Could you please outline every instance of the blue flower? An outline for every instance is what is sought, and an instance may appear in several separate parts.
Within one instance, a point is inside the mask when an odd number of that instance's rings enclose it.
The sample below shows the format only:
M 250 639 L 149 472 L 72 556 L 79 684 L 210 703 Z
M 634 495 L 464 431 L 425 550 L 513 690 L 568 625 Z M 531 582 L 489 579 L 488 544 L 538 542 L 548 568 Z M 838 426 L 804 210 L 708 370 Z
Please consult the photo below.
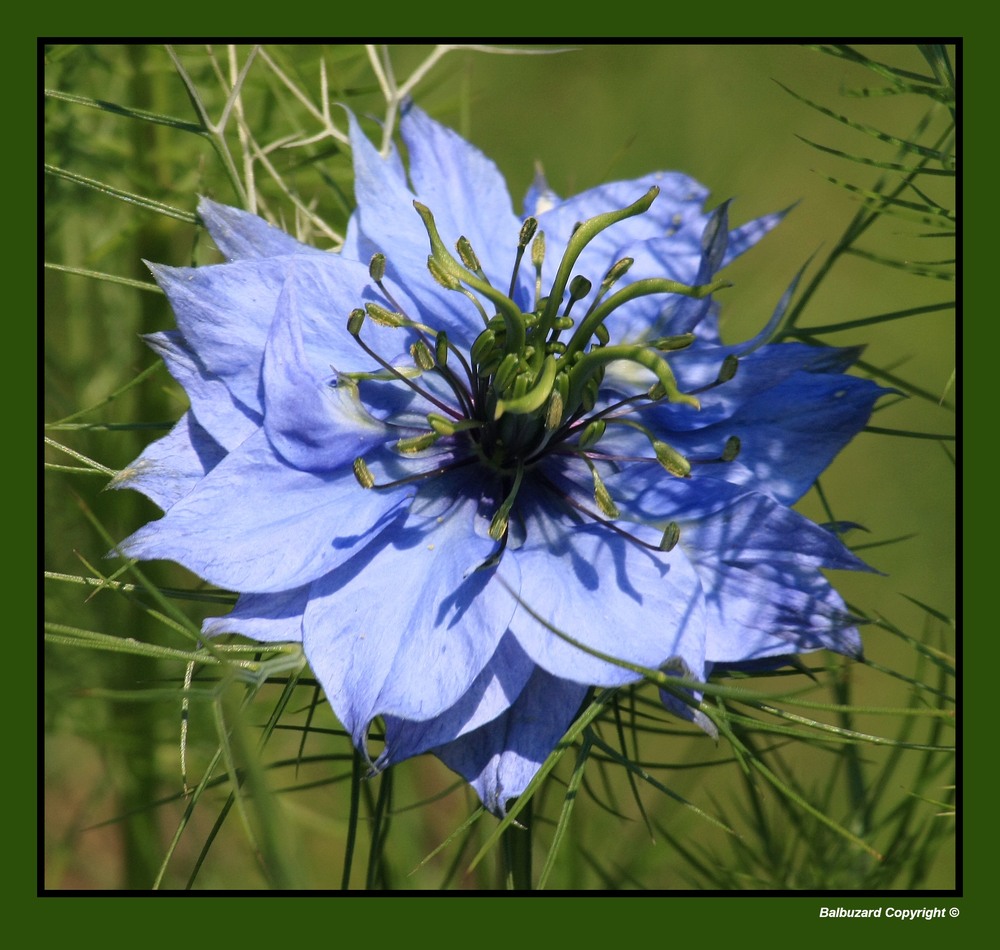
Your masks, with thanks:
M 591 686 L 621 686 L 639 679 L 628 665 L 679 672 L 703 682 L 714 664 L 749 663 L 822 648 L 856 655 L 861 647 L 854 621 L 820 569 L 865 569 L 834 535 L 789 508 L 866 422 L 881 388 L 846 373 L 858 351 L 766 342 L 775 322 L 747 344 L 724 345 L 717 330 L 716 272 L 779 222 L 776 214 L 729 231 L 726 204 L 706 215 L 704 187 L 676 172 L 605 185 L 562 201 L 539 180 L 527 195 L 526 220 L 517 217 L 497 167 L 460 137 L 411 107 L 400 124 L 410 160 L 380 155 L 350 118 L 358 209 L 337 254 L 307 247 L 253 215 L 203 200 L 200 215 L 228 263 L 193 269 L 150 265 L 176 312 L 178 328 L 148 338 L 190 398 L 190 408 L 169 435 L 147 448 L 114 482 L 143 492 L 166 512 L 119 546 L 131 558 L 173 560 L 240 597 L 230 615 L 206 621 L 206 633 L 234 632 L 264 642 L 299 641 L 335 712 L 363 751 L 371 722 L 381 716 L 386 737 L 377 768 L 430 750 L 467 779 L 496 814 L 523 790 L 574 718 Z M 695 719 L 686 705 L 665 696 L 672 709 Z

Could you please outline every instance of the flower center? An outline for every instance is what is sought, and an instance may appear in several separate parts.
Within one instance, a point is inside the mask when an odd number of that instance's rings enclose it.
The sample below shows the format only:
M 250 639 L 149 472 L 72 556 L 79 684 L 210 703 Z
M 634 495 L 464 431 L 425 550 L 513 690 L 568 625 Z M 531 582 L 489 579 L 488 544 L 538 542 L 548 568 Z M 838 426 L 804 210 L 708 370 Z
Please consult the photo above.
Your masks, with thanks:
M 546 457 L 560 455 L 586 467 L 593 481 L 597 514 L 564 495 L 562 500 L 608 526 L 620 514 L 601 478 L 597 462 L 635 460 L 602 453 L 598 445 L 611 425 L 628 426 L 644 435 L 656 461 L 674 477 L 689 477 L 692 463 L 635 417 L 641 409 L 666 401 L 699 408 L 697 396 L 681 392 L 664 354 L 691 346 L 695 338 L 691 333 L 644 342 L 613 343 L 606 322 L 618 307 L 638 297 L 662 293 L 702 298 L 727 285 L 724 280 L 693 287 L 662 278 L 641 279 L 614 289 L 633 264 L 631 257 L 616 261 L 605 273 L 583 317 L 570 316 L 575 305 L 589 296 L 594 284 L 584 276 L 570 276 L 582 251 L 599 233 L 618 222 L 647 211 L 660 190 L 656 186 L 628 207 L 598 215 L 577 226 L 564 251 L 554 280 L 545 295 L 541 284 L 546 242 L 535 218 L 527 218 L 520 231 L 509 288 L 505 294 L 490 283 L 470 242 L 462 236 L 456 244 L 457 258 L 444 246 L 430 208 L 413 201 L 430 239 L 429 272 L 444 289 L 466 295 L 484 325 L 466 355 L 443 332 L 405 315 L 383 283 L 386 261 L 380 253 L 371 258 L 370 274 L 389 307 L 371 302 L 351 313 L 347 330 L 384 371 L 378 378 L 407 385 L 440 411 L 426 413 L 427 427 L 397 440 L 396 451 L 412 457 L 447 439 L 452 449 L 451 461 L 441 467 L 378 485 L 362 458 L 355 461 L 355 474 L 364 488 L 390 488 L 476 461 L 501 477 L 507 493 L 492 519 L 490 535 L 505 543 L 510 514 L 526 476 Z M 407 329 L 416 337 L 410 348 L 414 366 L 407 371 L 391 365 L 360 338 L 366 316 L 380 325 Z M 628 361 L 649 372 L 654 380 L 646 390 L 627 397 L 601 389 L 608 366 L 615 361 Z M 529 312 L 516 303 L 520 266 L 528 246 L 535 273 L 534 304 Z M 677 525 L 669 522 L 659 548 L 668 549 L 677 542 Z M 726 461 L 736 456 L 732 438 L 720 456 Z M 433 375 L 446 386 L 424 384 L 424 375 Z M 719 374 L 730 379 L 734 366 Z M 558 491 L 542 474 L 546 486 Z

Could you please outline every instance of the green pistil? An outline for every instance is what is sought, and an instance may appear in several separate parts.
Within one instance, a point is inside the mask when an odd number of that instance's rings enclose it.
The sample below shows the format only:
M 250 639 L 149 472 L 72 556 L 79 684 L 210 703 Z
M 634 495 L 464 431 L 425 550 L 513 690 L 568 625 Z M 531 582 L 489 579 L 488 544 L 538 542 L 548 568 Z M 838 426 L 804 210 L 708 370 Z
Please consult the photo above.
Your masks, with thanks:
M 476 464 L 489 469 L 510 489 L 493 516 L 488 533 L 500 546 L 494 558 L 499 559 L 508 535 L 509 520 L 526 471 L 534 469 L 531 478 L 598 523 L 646 548 L 668 552 L 679 540 L 679 527 L 670 521 L 658 544 L 645 541 L 613 523 L 622 517 L 594 461 L 626 462 L 627 458 L 594 451 L 609 424 L 630 425 L 644 434 L 658 463 L 675 477 L 690 477 L 692 462 L 630 416 L 662 400 L 701 408 L 694 393 L 682 393 L 664 354 L 690 346 L 696 338 L 689 333 L 642 342 L 612 344 L 607 321 L 618 308 L 639 297 L 666 293 L 702 299 L 729 284 L 721 280 L 695 287 L 660 278 L 641 279 L 614 289 L 635 262 L 625 257 L 608 268 L 581 319 L 570 316 L 573 308 L 595 290 L 589 278 L 572 272 L 581 254 L 592 240 L 611 225 L 647 211 L 660 190 L 655 187 L 627 207 L 595 216 L 579 224 L 568 241 L 547 296 L 541 283 L 546 241 L 534 218 L 527 218 L 520 231 L 507 294 L 492 286 L 469 239 L 460 236 L 453 252 L 444 246 L 431 209 L 414 200 L 429 239 L 428 269 L 439 286 L 464 294 L 477 309 L 484 327 L 466 354 L 455 348 L 444 332 L 410 319 L 385 288 L 386 259 L 374 254 L 368 272 L 390 306 L 369 302 L 349 315 L 348 330 L 382 369 L 379 373 L 356 374 L 350 378 L 394 380 L 404 383 L 439 410 L 426 415 L 427 429 L 401 428 L 412 433 L 396 440 L 396 452 L 412 456 L 450 439 L 450 463 L 379 485 L 361 457 L 354 464 L 355 476 L 364 489 L 389 489 L 437 476 L 458 466 Z M 552 453 L 587 465 L 593 479 L 595 510 L 581 504 L 552 483 L 537 463 Z M 608 364 L 626 361 L 648 370 L 657 380 L 649 390 L 597 408 Z M 406 330 L 414 368 L 391 367 L 360 338 L 365 317 L 383 326 Z M 520 267 L 528 247 L 535 274 L 534 310 L 526 313 L 514 302 Z M 451 389 L 450 406 L 411 378 L 436 372 Z M 739 452 L 738 440 L 729 440 L 717 461 L 730 461 Z M 723 363 L 716 386 L 733 376 L 736 361 Z
M 494 419 L 498 421 L 505 412 L 522 415 L 534 412 L 546 404 L 552 391 L 557 371 L 557 361 L 555 357 L 550 355 L 544 362 L 541 373 L 536 383 L 522 395 L 509 399 L 498 399 L 494 413 Z M 527 378 L 519 375 L 518 380 Z
M 559 266 L 555 280 L 549 294 L 548 302 L 539 322 L 538 331 L 543 335 L 547 335 L 551 328 L 575 263 L 587 244 L 602 231 L 621 220 L 646 212 L 661 190 L 654 185 L 646 194 L 628 207 L 598 215 L 586 221 L 578 227 L 570 239 Z
M 657 352 L 642 344 L 620 344 L 596 348 L 581 356 L 575 363 L 569 373 L 570 384 L 569 389 L 568 410 L 572 413 L 582 404 L 586 385 L 611 362 L 621 360 L 633 362 L 653 372 L 662 388 L 665 396 L 671 402 L 684 403 L 696 409 L 700 409 L 700 402 L 694 397 L 680 392 L 673 374 L 665 360 Z
M 503 318 L 506 332 L 506 352 L 522 352 L 525 345 L 525 330 L 523 314 L 510 298 L 496 290 L 484 279 L 462 265 L 450 254 L 440 237 L 432 212 L 418 201 L 413 201 L 414 207 L 422 219 L 430 241 L 432 251 L 431 258 L 444 273 L 468 285 L 494 303 Z
M 720 289 L 731 286 L 727 281 L 719 280 L 707 285 L 691 286 L 660 278 L 651 278 L 637 281 L 621 289 L 591 311 L 581 323 L 571 338 L 567 347 L 567 354 L 571 355 L 584 349 L 590 339 L 611 313 L 623 304 L 637 297 L 665 293 L 677 294 L 699 299 L 710 295 Z

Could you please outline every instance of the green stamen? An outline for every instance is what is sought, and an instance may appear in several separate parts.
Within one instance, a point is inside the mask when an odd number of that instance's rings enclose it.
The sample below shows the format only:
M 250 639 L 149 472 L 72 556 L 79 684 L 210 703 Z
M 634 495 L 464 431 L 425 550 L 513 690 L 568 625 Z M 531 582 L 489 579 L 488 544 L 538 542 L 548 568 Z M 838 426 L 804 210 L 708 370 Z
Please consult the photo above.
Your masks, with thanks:
M 507 534 L 510 513 L 523 477 L 524 468 L 523 463 L 518 462 L 516 473 L 512 489 L 498 509 L 493 518 L 489 530 L 489 536 L 495 541 L 499 541 Z

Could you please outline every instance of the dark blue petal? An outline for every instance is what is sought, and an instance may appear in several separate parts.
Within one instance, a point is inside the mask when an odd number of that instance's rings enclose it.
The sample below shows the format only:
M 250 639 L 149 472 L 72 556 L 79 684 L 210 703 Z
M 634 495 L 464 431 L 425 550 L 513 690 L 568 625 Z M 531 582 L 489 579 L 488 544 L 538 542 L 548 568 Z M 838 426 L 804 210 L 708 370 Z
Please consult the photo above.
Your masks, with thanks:
M 843 375 L 796 373 L 784 382 L 751 398 L 725 421 L 691 434 L 696 440 L 675 439 L 674 446 L 693 455 L 721 446 L 731 434 L 742 440 L 739 456 L 740 470 L 751 472 L 754 486 L 787 504 L 793 504 L 804 494 L 836 456 L 868 422 L 875 402 L 888 391 L 869 380 Z M 730 467 L 723 464 L 712 467 L 710 474 L 723 478 L 730 478 Z M 749 483 L 741 474 L 738 481 Z
M 867 571 L 867 567 L 833 535 L 765 495 L 747 493 L 711 517 L 681 523 L 681 546 L 696 568 L 705 596 L 707 627 L 706 660 L 715 663 L 731 663 L 823 648 L 854 655 L 860 652 L 860 639 L 855 627 L 856 621 L 818 567 Z

